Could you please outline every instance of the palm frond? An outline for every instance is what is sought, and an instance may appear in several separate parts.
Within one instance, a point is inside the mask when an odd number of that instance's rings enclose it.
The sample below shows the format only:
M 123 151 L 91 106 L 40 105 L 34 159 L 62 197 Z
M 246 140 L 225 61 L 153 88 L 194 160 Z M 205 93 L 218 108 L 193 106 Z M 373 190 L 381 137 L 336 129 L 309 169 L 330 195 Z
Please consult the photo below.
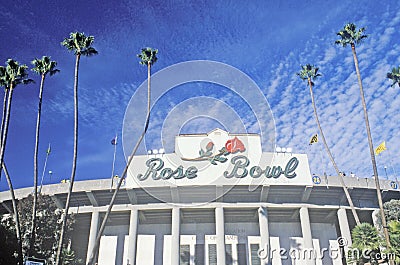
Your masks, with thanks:
M 307 64 L 302 66 L 301 67 L 301 71 L 297 73 L 296 73 L 302 80 L 306 80 L 311 79 L 309 80 L 314 80 L 318 77 L 322 75 L 318 73 L 319 69 L 320 68 L 313 66 L 315 65 Z M 311 82 L 312 85 L 315 85 L 313 84 L 315 83 Z
M 46 75 L 48 74 L 53 75 L 60 71 L 57 68 L 56 70 L 57 63 L 56 61 L 52 61 L 50 56 L 44 56 L 40 59 L 34 59 L 31 63 L 33 64 L 34 68 L 30 69 L 34 72 L 40 75 Z
M 148 65 L 148 64 L 152 65 L 156 62 L 158 58 L 157 57 L 158 49 L 153 49 L 149 47 L 145 47 L 147 48 L 142 48 L 141 53 L 136 56 L 139 57 L 141 59 L 139 63 L 143 65 Z
M 68 50 L 76 52 L 75 51 L 76 47 L 74 41 L 75 40 L 71 38 L 68 38 L 64 39 L 61 43 L 61 45 L 67 48 Z M 71 35 L 72 37 L 72 32 Z
M 94 40 L 94 36 L 87 36 L 83 33 L 79 32 L 71 32 L 69 38 L 65 38 L 61 43 L 61 45 L 65 47 L 70 51 L 74 52 L 75 56 L 76 55 L 92 56 L 98 54 L 97 50 L 93 47 L 91 45 L 93 44 Z
M 81 53 L 82 55 L 87 56 L 93 56 L 98 54 L 98 51 L 92 47 L 88 47 L 88 48 L 82 50 Z
M 55 70 L 50 70 L 49 74 L 51 75 L 49 76 L 52 76 L 61 71 L 58 69 L 53 69 Z
M 393 83 L 392 83 L 391 87 L 393 87 L 397 84 L 400 88 L 400 66 L 396 67 L 398 68 L 394 67 L 393 66 L 392 71 L 387 73 L 387 78 L 392 80 Z
M 353 247 L 361 249 L 372 249 L 370 250 L 378 249 L 380 245 L 380 239 L 378 233 L 378 232 L 375 227 L 368 223 L 360 223 L 362 224 L 356 226 L 352 231 L 352 235 Z
M 0 79 L 0 84 L 7 89 L 11 87 L 15 88 L 18 84 L 24 84 L 31 83 L 34 81 L 31 79 L 27 79 L 28 75 L 27 71 L 28 67 L 25 65 L 21 65 L 16 61 L 12 59 L 8 59 L 6 63 L 6 66 L 1 68 L 0 73 L 1 74 Z
M 27 84 L 34 83 L 36 82 L 32 79 L 25 79 L 20 82 L 23 84 Z
M 342 30 L 337 33 L 337 34 L 341 39 L 335 41 L 335 44 L 341 45 L 345 48 L 348 44 L 352 45 L 361 43 L 366 37 L 367 39 L 367 35 L 364 34 L 365 28 L 363 27 L 357 30 L 356 24 L 352 23 L 347 23 Z

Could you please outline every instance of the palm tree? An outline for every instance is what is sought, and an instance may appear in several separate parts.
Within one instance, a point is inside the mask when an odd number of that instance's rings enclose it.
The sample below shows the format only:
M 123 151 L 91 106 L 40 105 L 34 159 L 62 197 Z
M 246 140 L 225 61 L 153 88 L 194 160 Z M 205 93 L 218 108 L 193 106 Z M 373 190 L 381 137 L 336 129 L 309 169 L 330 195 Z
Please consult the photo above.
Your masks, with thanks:
M 398 68 L 394 67 L 393 66 L 392 71 L 387 73 L 387 78 L 391 79 L 393 82 L 391 86 L 393 87 L 394 86 L 397 84 L 400 88 L 400 66 L 396 67 Z
M 31 62 L 34 66 L 34 69 L 30 69 L 41 76 L 41 81 L 39 91 L 39 98 L 37 118 L 36 129 L 36 136 L 34 152 L 34 190 L 32 212 L 32 217 L 31 234 L 29 248 L 28 252 L 30 255 L 35 241 L 36 219 L 37 195 L 38 179 L 38 158 L 39 138 L 42 100 L 44 83 L 46 75 L 50 73 L 50 77 L 60 71 L 54 67 L 58 66 L 55 61 L 51 61 L 50 57 L 46 56 L 43 56 L 42 59 L 36 59 Z
M 342 186 L 356 222 L 358 225 L 360 222 L 352 200 L 344 181 L 342 172 L 339 169 L 328 146 L 321 126 L 319 121 L 313 92 L 314 80 L 318 77 L 322 75 L 318 73 L 319 68 L 313 66 L 313 65 L 308 64 L 303 66 L 301 70 L 297 75 L 303 80 L 307 80 L 309 87 L 310 94 L 314 112 L 314 116 L 324 145 L 331 162 L 336 172 L 339 177 L 340 182 Z
M 388 230 L 384 213 L 383 205 L 380 186 L 376 163 L 373 144 L 372 139 L 369 122 L 363 87 L 360 73 L 358 61 L 356 53 L 355 45 L 361 43 L 368 36 L 364 34 L 365 28 L 361 28 L 357 30 L 356 25 L 352 23 L 349 23 L 344 26 L 344 28 L 336 34 L 341 38 L 334 43 L 345 47 L 350 44 L 352 52 L 360 91 L 361 100 L 363 108 L 365 122 L 368 139 L 369 147 L 374 176 L 379 207 L 382 218 L 382 222 L 385 238 L 388 248 L 390 248 L 390 242 Z
M 0 160 L 0 166 L 4 161 L 4 154 L 6 146 L 11 109 L 12 98 L 15 87 L 19 84 L 27 84 L 33 82 L 33 80 L 27 78 L 27 65 L 21 65 L 16 61 L 12 59 L 8 59 L 6 63 L 6 67 L 2 67 L 0 71 L 0 86 L 3 86 L 5 89 L 5 95 L 6 99 L 4 99 L 2 128 L 1 129 L 2 134 L 1 137 Z
M 61 44 L 69 50 L 73 52 L 75 56 L 76 61 L 75 62 L 74 85 L 74 144 L 73 159 L 71 177 L 70 175 L 69 189 L 65 206 L 62 224 L 57 252 L 55 265 L 59 265 L 62 252 L 63 241 L 64 237 L 64 233 L 66 226 L 67 218 L 74 181 L 75 177 L 76 169 L 77 156 L 78 144 L 78 80 L 79 64 L 81 56 L 92 56 L 98 54 L 97 50 L 94 48 L 92 46 L 94 40 L 94 36 L 87 36 L 83 33 L 79 32 L 70 33 L 70 38 L 65 38 Z
M 368 223 L 364 223 L 357 225 L 352 231 L 352 235 L 353 247 L 363 249 L 376 249 L 380 247 L 379 242 L 379 236 L 375 227 Z
M 353 229 L 351 234 L 352 238 L 352 247 L 359 250 L 360 254 L 363 251 L 369 250 L 373 253 L 379 253 L 380 244 L 380 240 L 377 229 L 369 223 L 360 223 Z M 357 261 L 357 264 L 366 264 L 368 261 L 372 264 L 378 264 L 378 261 L 374 255 L 369 256 L 371 257 L 366 257 L 366 255 L 362 255 L 362 257 L 352 257 L 354 261 Z
M 27 84 L 34 81 L 27 78 L 27 65 L 21 65 L 16 61 L 12 59 L 8 59 L 6 63 L 6 67 L 0 66 L 0 86 L 4 87 L 5 90 L 1 129 L 1 136 L 0 159 L 0 164 L 5 173 L 6 179 L 8 183 L 10 190 L 14 213 L 14 218 L 16 230 L 16 234 L 18 245 L 17 252 L 18 250 L 18 264 L 23 265 L 22 242 L 21 235 L 19 218 L 17 209 L 17 205 L 15 195 L 10 176 L 5 165 L 4 160 L 4 156 L 8 132 L 8 129 L 11 111 L 11 107 L 13 92 L 15 88 L 18 84 Z
M 147 113 L 145 125 L 144 133 L 146 133 L 148 126 L 150 115 L 150 86 L 151 66 L 156 62 L 158 58 L 156 56 L 158 52 L 158 50 L 147 47 L 146 48 L 142 48 L 141 53 L 137 55 L 140 59 L 140 64 L 145 65 L 147 65 L 148 75 L 148 86 L 147 107 Z
M 96 238 L 96 241 L 94 245 L 92 250 L 87 250 L 92 252 L 87 265 L 94 265 L 100 243 L 101 237 L 103 233 L 109 216 L 111 212 L 113 206 L 115 202 L 116 197 L 125 178 L 129 167 L 134 156 L 147 131 L 149 123 L 150 115 L 150 99 L 151 91 L 150 87 L 151 79 L 151 66 L 158 60 L 157 56 L 158 50 L 147 47 L 148 48 L 142 48 L 141 54 L 136 55 L 141 59 L 139 64 L 147 65 L 148 75 L 147 81 L 148 86 L 147 111 L 144 129 L 135 146 L 134 147 L 122 174 L 120 178 L 109 205 L 104 218 L 102 222 Z

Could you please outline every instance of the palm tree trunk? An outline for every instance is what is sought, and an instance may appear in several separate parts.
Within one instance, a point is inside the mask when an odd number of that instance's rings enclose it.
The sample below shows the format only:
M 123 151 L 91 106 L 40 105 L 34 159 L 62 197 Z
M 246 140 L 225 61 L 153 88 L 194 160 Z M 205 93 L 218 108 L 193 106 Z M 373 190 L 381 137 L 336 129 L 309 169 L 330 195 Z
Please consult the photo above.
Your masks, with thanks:
M 4 128 L 6 114 L 7 108 L 7 100 L 9 92 L 9 89 L 6 88 L 3 100 L 3 109 L 2 118 L 1 129 L 0 140 L 0 144 L 2 143 Z M 0 169 L 0 180 L 1 178 L 1 173 L 2 171 Z
M 8 89 L 5 89 L 5 92 L 3 100 L 3 112 L 2 116 L 1 131 L 0 137 L 1 139 L 0 143 L 2 143 L 2 138 L 4 130 L 4 127 L 6 114 L 7 107 L 6 109 L 7 104 L 7 100 L 9 91 Z
M 147 98 L 147 110 L 146 121 L 144 131 L 144 133 L 146 133 L 148 128 L 150 116 L 150 111 L 151 93 L 151 63 L 149 60 L 148 65 L 148 80 L 147 93 L 148 91 Z
M 74 86 L 74 146 L 73 157 L 72 170 L 70 180 L 68 193 L 65 207 L 63 215 L 62 227 L 61 228 L 59 242 L 57 252 L 55 265 L 59 265 L 60 263 L 61 256 L 64 237 L 66 226 L 70 204 L 71 197 L 72 193 L 76 170 L 77 157 L 78 145 L 78 74 L 79 68 L 80 54 L 77 54 L 76 57 L 75 71 Z
M 354 44 L 351 44 L 352 52 L 355 66 L 359 85 L 362 104 L 363 108 L 366 127 L 368 139 L 370 153 L 374 176 L 376 188 L 378 202 L 380 210 L 381 215 L 384 234 L 386 242 L 388 248 L 390 248 L 390 242 L 387 224 L 386 219 L 384 212 L 382 199 L 380 186 L 375 157 L 372 139 L 369 122 L 366 103 L 362 84 L 361 75 L 359 69 L 358 61 Z
M 28 255 L 32 255 L 32 251 L 34 250 L 35 235 L 36 236 L 35 232 L 36 228 L 36 219 L 37 205 L 38 183 L 38 158 L 39 138 L 40 128 L 42 99 L 45 76 L 43 73 L 41 76 L 41 82 L 39 92 L 39 98 L 37 118 L 36 131 L 36 136 L 34 152 L 34 194 L 32 210 L 32 216 L 31 235 L 29 247 Z
M 17 205 L 15 197 L 15 195 L 11 179 L 7 169 L 5 163 L 2 163 L 2 168 L 5 174 L 8 185 L 10 190 L 11 198 L 14 214 L 14 219 L 16 232 L 17 242 L 17 250 L 18 256 L 17 261 L 19 265 L 22 265 L 23 263 L 22 241 L 21 236 L 21 231 L 19 217 Z
M 12 184 L 11 179 L 5 167 L 4 162 L 4 156 L 7 138 L 9 122 L 10 118 L 11 110 L 11 105 L 13 93 L 13 85 L 11 85 L 9 89 L 8 96 L 7 100 L 4 100 L 6 108 L 3 107 L 3 111 L 2 132 L 0 152 L 0 164 L 4 170 L 6 177 L 10 190 L 12 198 L 13 207 L 14 213 L 14 217 L 16 229 L 16 233 L 18 246 L 17 245 L 18 256 L 18 260 L 19 264 L 23 265 L 22 243 L 19 219 L 16 202 L 15 198 L 14 191 Z
M 11 104 L 13 93 L 13 85 L 11 84 L 9 89 L 6 107 L 5 110 L 4 121 L 4 125 L 2 128 L 1 146 L 0 149 L 0 166 L 4 161 L 4 156 L 6 145 L 8 130 L 9 123 L 11 111 Z M 4 112 L 4 108 L 3 106 L 3 110 Z
M 128 161 L 120 178 L 109 205 L 98 232 L 95 243 L 92 250 L 87 251 L 92 251 L 87 265 L 91 265 L 95 264 L 96 260 L 97 253 L 99 248 L 101 237 L 103 233 L 108 219 L 110 214 L 111 214 L 112 208 L 115 202 L 116 197 L 120 189 L 122 184 L 126 177 L 127 172 L 132 161 L 136 153 L 138 148 L 142 141 L 147 131 L 149 123 L 150 116 L 151 88 L 150 90 L 151 65 L 149 61 L 148 66 L 148 88 L 147 111 L 145 124 L 144 129 L 132 151 L 131 155 L 129 157 Z
M 310 78 L 308 78 L 308 80 L 310 91 L 311 98 L 314 111 L 315 119 L 317 123 L 322 140 L 331 162 L 334 167 L 336 172 L 339 177 L 340 182 L 345 193 L 346 197 L 351 209 L 352 213 L 357 224 L 358 226 L 360 223 L 360 221 L 356 211 L 352 200 L 344 181 L 342 173 L 340 172 L 331 152 L 328 146 L 322 129 L 319 120 L 316 107 L 312 88 L 313 86 Z

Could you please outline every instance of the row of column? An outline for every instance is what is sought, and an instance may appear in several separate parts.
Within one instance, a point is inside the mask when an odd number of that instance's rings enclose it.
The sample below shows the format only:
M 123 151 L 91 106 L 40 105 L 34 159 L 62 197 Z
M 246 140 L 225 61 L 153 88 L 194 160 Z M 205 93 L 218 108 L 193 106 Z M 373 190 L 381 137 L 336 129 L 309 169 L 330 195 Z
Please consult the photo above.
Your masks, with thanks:
M 270 241 L 268 219 L 268 211 L 266 207 L 259 207 L 258 211 L 260 234 L 260 248 L 266 252 L 261 252 L 260 254 L 264 253 L 267 258 L 262 259 L 262 265 L 266 265 L 270 264 L 270 257 L 269 253 L 270 249 Z M 180 260 L 180 208 L 174 207 L 172 210 L 171 243 L 171 265 L 179 265 Z M 225 265 L 225 246 L 224 211 L 223 207 L 216 207 L 215 212 L 217 251 L 217 265 Z M 135 265 L 136 257 L 137 234 L 138 224 L 138 209 L 132 209 L 130 215 L 128 258 L 128 265 Z M 312 239 L 311 226 L 308 209 L 307 207 L 301 207 L 299 212 L 304 248 L 311 249 L 313 248 L 313 243 Z M 351 245 L 351 235 L 345 208 L 340 208 L 337 213 L 341 235 L 347 241 L 348 245 Z M 94 245 L 97 234 L 99 219 L 99 212 L 93 210 L 89 235 L 87 258 L 87 262 L 90 257 L 91 251 Z M 311 260 L 306 264 L 315 265 L 315 260 Z

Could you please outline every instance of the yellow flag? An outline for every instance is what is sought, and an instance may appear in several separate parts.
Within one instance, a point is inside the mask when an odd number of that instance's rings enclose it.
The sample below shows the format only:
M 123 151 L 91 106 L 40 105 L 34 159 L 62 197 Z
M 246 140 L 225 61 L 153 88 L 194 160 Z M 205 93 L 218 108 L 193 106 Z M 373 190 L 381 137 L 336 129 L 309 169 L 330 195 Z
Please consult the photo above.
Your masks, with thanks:
M 378 155 L 382 152 L 387 149 L 386 146 L 385 141 L 383 141 L 375 150 L 375 154 Z
M 310 140 L 309 145 L 311 145 L 318 142 L 318 134 L 315 134 L 315 136 L 314 134 Z

